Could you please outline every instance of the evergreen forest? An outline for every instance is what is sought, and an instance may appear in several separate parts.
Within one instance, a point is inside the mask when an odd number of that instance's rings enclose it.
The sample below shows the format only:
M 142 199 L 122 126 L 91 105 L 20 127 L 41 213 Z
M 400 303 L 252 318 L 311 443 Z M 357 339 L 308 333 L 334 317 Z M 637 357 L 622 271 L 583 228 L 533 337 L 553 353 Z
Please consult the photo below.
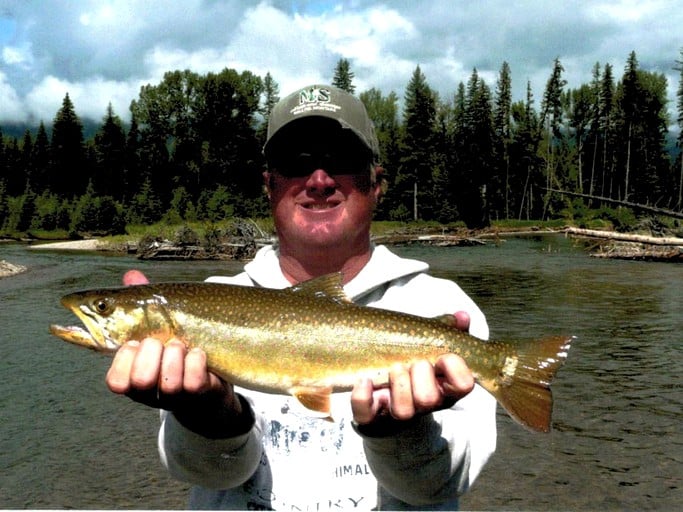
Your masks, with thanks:
M 561 218 L 577 222 L 589 215 L 617 216 L 601 198 L 682 210 L 683 49 L 679 60 L 671 60 L 681 76 L 677 91 L 676 119 L 670 119 L 665 75 L 641 69 L 634 51 L 628 56 L 621 75 L 609 65 L 594 64 L 591 82 L 569 90 L 560 58 L 553 61 L 545 88 L 537 99 L 527 83 L 525 100 L 512 101 L 512 69 L 503 61 L 495 84 L 487 84 L 474 69 L 467 83 L 460 83 L 450 97 L 439 97 L 418 65 L 408 81 L 402 103 L 397 94 L 372 88 L 358 93 L 376 125 L 388 189 L 375 217 L 380 220 L 460 222 L 471 228 L 485 227 L 495 220 L 547 220 Z M 145 85 L 130 105 L 130 122 L 124 123 L 109 104 L 93 135 L 86 139 L 82 122 L 68 92 L 52 122 L 26 130 L 22 136 L 3 135 L 0 125 L 0 229 L 5 235 L 56 230 L 76 234 L 118 234 L 132 224 L 211 222 L 233 217 L 265 218 L 270 214 L 262 188 L 263 157 L 261 153 L 269 112 L 280 97 L 279 85 L 269 73 L 264 78 L 247 71 L 225 70 L 201 75 L 188 70 L 167 72 L 160 83 Z M 333 70 L 331 83 L 356 95 L 350 63 L 342 58 Z

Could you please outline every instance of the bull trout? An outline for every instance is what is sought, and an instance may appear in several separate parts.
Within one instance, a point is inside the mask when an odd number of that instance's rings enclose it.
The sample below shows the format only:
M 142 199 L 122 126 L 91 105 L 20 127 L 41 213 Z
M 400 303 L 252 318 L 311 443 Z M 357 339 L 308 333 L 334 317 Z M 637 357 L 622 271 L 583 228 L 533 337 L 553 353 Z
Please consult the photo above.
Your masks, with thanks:
M 180 339 L 188 348 L 199 347 L 206 352 L 209 370 L 228 382 L 258 391 L 293 395 L 306 407 L 320 415 L 330 415 L 330 393 L 350 390 L 360 377 L 369 377 L 376 387 L 387 386 L 390 366 L 426 359 L 434 363 L 441 354 L 456 353 L 466 360 L 477 382 L 490 393 L 515 420 L 532 430 L 547 432 L 550 428 L 552 398 L 549 383 L 566 358 L 573 338 L 561 336 L 520 344 L 485 342 L 456 329 L 452 315 L 431 319 L 353 304 L 343 293 L 340 274 L 331 274 L 281 290 L 266 289 L 213 283 L 163 283 L 76 292 L 62 297 L 61 302 L 81 319 L 87 330 L 73 326 L 52 325 L 49 332 L 68 342 L 103 352 L 114 352 L 127 341 L 151 336 L 165 342 L 172 338 Z

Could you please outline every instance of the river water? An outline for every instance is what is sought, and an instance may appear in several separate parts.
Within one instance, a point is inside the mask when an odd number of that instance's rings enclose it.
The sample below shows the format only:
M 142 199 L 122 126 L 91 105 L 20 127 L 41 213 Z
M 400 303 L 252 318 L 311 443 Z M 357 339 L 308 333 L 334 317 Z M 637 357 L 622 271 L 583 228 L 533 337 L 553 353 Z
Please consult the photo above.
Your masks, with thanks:
M 509 239 L 481 247 L 461 248 L 398 247 L 396 252 L 431 262 L 433 273 L 456 280 L 478 303 L 489 319 L 492 339 L 525 339 L 560 333 L 577 335 L 567 362 L 553 385 L 555 400 L 552 433 L 532 434 L 512 422 L 499 407 L 498 450 L 468 494 L 460 500 L 462 509 L 511 510 L 672 510 L 683 502 L 683 265 L 593 259 L 580 247 L 560 236 Z M 28 266 L 29 272 L 0 280 L 0 508 L 95 508 L 178 509 L 186 505 L 187 486 L 168 478 L 158 460 L 156 449 L 157 413 L 108 392 L 103 381 L 109 358 L 65 344 L 47 334 L 49 323 L 73 323 L 75 318 L 59 305 L 58 299 L 65 291 L 118 284 L 125 269 L 140 267 L 153 280 L 200 280 L 211 274 L 238 272 L 242 265 L 234 262 L 141 262 L 130 257 L 80 253 L 29 251 L 23 245 L 0 244 L 0 259 Z

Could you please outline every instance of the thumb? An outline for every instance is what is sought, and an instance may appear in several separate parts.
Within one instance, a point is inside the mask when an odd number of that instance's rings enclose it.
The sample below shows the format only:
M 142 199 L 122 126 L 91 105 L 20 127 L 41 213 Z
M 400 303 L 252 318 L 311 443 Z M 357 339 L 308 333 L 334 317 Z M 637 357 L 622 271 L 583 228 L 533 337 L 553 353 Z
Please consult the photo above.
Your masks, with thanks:
M 133 269 L 126 272 L 123 277 L 123 284 L 126 286 L 146 284 L 150 282 L 145 275 L 141 271 Z

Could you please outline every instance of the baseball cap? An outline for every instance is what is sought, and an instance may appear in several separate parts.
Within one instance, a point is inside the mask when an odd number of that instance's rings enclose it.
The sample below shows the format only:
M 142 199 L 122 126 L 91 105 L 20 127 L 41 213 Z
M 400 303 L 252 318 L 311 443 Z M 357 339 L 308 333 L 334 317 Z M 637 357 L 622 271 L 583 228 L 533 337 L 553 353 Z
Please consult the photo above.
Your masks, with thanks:
M 273 141 L 277 139 L 284 128 L 299 120 L 314 117 L 328 118 L 337 121 L 343 129 L 348 129 L 370 150 L 376 162 L 379 158 L 379 148 L 374 126 L 368 115 L 364 105 L 359 99 L 348 92 L 333 86 L 316 84 L 304 87 L 281 100 L 274 106 L 270 114 L 265 145 L 263 149 L 264 154 L 267 159 L 274 146 Z

